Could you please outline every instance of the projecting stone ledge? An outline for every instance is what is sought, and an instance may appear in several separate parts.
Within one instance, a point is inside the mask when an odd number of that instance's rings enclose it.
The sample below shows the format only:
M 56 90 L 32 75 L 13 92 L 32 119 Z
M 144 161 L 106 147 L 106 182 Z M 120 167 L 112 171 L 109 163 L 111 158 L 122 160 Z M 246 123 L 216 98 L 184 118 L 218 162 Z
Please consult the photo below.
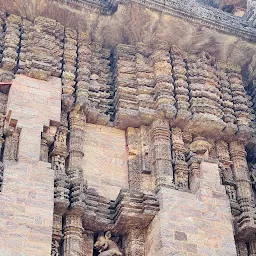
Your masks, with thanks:
M 86 189 L 82 195 L 80 195 L 81 200 L 76 201 L 71 208 L 71 212 L 78 213 L 83 216 L 83 225 L 86 229 L 91 230 L 96 232 L 100 230 L 104 231 L 111 230 L 115 233 L 124 234 L 125 230 L 140 228 L 143 229 L 149 225 L 159 210 L 159 204 L 156 195 L 139 192 L 127 189 L 122 189 L 115 201 L 110 201 L 103 197 L 98 195 L 93 189 Z

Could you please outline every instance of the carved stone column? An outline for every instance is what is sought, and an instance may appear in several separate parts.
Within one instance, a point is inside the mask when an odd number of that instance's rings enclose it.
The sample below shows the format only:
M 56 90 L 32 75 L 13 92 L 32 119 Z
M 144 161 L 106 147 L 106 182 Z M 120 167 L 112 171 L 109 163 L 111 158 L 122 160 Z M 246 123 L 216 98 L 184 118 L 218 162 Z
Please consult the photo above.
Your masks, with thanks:
M 144 246 L 145 242 L 145 235 L 143 230 L 135 229 L 131 229 L 128 234 L 124 237 L 124 246 L 123 244 L 124 251 L 126 256 L 144 256 L 145 254 Z
M 174 164 L 175 184 L 178 189 L 187 190 L 188 190 L 188 166 L 187 166 L 185 154 L 186 150 L 184 146 L 181 129 L 179 128 L 173 128 L 172 131 L 172 155 Z
M 252 207 L 253 193 L 251 185 L 251 181 L 249 175 L 249 171 L 246 159 L 246 152 L 244 146 L 242 142 L 235 141 L 230 143 L 230 149 L 231 159 L 233 162 L 233 171 L 237 189 L 236 198 L 239 205 L 239 212 L 234 211 L 235 207 L 232 208 L 232 212 L 234 212 L 235 220 L 234 218 L 235 233 L 237 238 L 243 240 L 247 241 L 251 239 L 256 231 L 254 216 L 254 208 Z M 255 255 L 255 246 L 249 242 L 246 246 L 248 250 L 250 255 Z M 230 205 L 232 206 L 232 201 Z
M 83 234 L 82 219 L 81 215 L 70 212 L 66 216 L 65 220 L 64 235 L 64 252 L 63 256 L 78 256 L 82 255 L 83 247 Z
M 86 230 L 85 232 L 84 230 L 83 237 L 83 241 L 82 256 L 92 256 L 93 254 L 94 237 L 94 232 Z
M 84 131 L 84 125 L 86 121 L 85 115 L 81 110 L 79 106 L 71 111 L 69 116 L 70 122 L 70 130 L 69 153 L 69 161 L 68 174 L 70 179 L 71 187 L 71 206 L 72 208 L 76 207 L 80 208 L 80 207 L 84 208 L 84 201 L 83 203 L 85 185 L 84 178 L 83 179 L 82 159 L 84 155 L 83 151 Z
M 239 213 L 236 215 L 234 220 L 235 232 L 237 239 L 248 240 L 252 238 L 256 231 L 256 227 L 254 217 L 254 208 L 252 208 L 252 192 L 251 183 L 249 179 L 249 175 L 247 163 L 246 158 L 246 153 L 245 148 L 242 142 L 236 141 L 232 141 L 229 146 L 230 150 L 231 159 L 233 162 L 233 168 L 234 176 L 237 186 L 237 201 L 239 205 L 240 209 Z
M 230 149 L 231 159 L 233 162 L 233 170 L 237 185 L 237 193 L 238 201 L 242 210 L 242 211 L 246 212 L 250 211 L 251 207 L 251 203 L 252 195 L 251 186 L 249 178 L 248 169 L 246 158 L 246 152 L 243 144 L 237 141 L 234 141 L 230 143 Z
M 162 119 L 156 119 L 151 125 L 151 141 L 152 147 L 151 145 L 152 155 L 152 165 L 156 178 L 156 187 L 157 189 L 162 186 L 168 186 L 173 187 L 173 170 L 171 160 L 171 151 L 170 134 L 170 130 L 169 121 Z

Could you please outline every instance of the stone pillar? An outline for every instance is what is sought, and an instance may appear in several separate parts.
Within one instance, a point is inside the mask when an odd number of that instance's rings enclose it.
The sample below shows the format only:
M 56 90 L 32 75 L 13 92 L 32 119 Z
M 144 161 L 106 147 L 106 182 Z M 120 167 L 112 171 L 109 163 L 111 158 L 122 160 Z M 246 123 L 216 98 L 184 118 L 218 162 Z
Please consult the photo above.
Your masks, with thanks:
M 123 244 L 124 251 L 126 256 L 144 256 L 145 254 L 144 246 L 145 242 L 145 235 L 143 230 L 137 229 L 131 229 L 129 233 L 124 237 L 124 246 Z
M 185 151 L 186 153 L 186 148 L 185 148 L 182 136 L 182 132 L 180 128 L 173 128 L 172 131 L 172 156 L 174 165 L 175 185 L 177 189 L 188 190 L 188 167 L 186 162 Z
M 156 178 L 156 188 L 158 189 L 162 186 L 166 186 L 173 187 L 173 170 L 171 160 L 171 151 L 170 132 L 170 128 L 168 120 L 162 119 L 158 119 L 153 121 L 151 127 L 151 139 L 152 161 L 152 165 Z
M 69 160 L 68 175 L 70 179 L 71 191 L 71 208 L 77 207 L 79 208 L 84 206 L 83 197 L 84 190 L 85 186 L 85 182 L 83 176 L 82 163 L 82 159 L 84 155 L 83 151 L 84 131 L 84 124 L 86 123 L 86 119 L 84 113 L 80 110 L 80 106 L 78 106 L 71 111 L 69 116 L 70 122 L 70 130 L 69 153 Z
M 92 256 L 93 254 L 94 237 L 94 232 L 86 230 L 85 232 L 84 230 L 83 237 L 83 241 L 82 256 Z
M 65 221 L 64 234 L 64 249 L 63 256 L 79 256 L 82 254 L 83 246 L 83 234 L 82 219 L 82 215 L 80 214 L 75 214 L 71 212 L 66 215 Z
M 230 151 L 231 159 L 233 163 L 233 170 L 237 185 L 237 198 L 240 205 L 242 211 L 245 212 L 249 212 L 251 208 L 251 203 L 252 195 L 251 186 L 249 178 L 248 169 L 246 158 L 246 153 L 245 148 L 243 144 L 237 141 L 232 141 L 229 146 L 230 146 Z

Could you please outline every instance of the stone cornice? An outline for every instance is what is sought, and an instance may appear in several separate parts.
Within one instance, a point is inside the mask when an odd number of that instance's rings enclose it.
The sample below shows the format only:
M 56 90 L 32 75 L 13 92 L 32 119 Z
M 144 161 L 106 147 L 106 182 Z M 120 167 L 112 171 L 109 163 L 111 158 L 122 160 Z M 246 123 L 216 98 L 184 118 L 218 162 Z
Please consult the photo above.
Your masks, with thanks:
M 254 28 L 252 22 L 247 21 L 245 18 L 234 16 L 230 14 L 213 7 L 200 5 L 200 4 L 192 0 L 186 0 L 182 1 L 178 0 L 112 0 L 105 1 L 101 0 L 63 0 L 64 2 L 77 5 L 83 7 L 92 8 L 97 10 L 104 14 L 110 14 L 115 12 L 117 8 L 118 4 L 125 4 L 133 2 L 143 5 L 149 8 L 171 14 L 174 16 L 189 20 L 217 30 L 225 33 L 230 34 L 241 37 L 247 40 L 252 41 L 256 41 L 256 28 Z
M 208 27 L 217 29 L 217 30 L 225 32 L 229 34 L 233 34 L 244 38 L 251 41 L 256 41 L 256 30 L 251 23 L 240 17 L 234 16 L 228 13 L 222 11 L 213 7 L 203 6 L 193 1 L 189 0 L 182 1 L 176 0 L 169 1 L 163 0 L 156 1 L 154 0 L 132 0 L 132 1 L 149 7 L 155 9 L 172 14 L 172 15 L 190 20 L 194 20 L 196 22 L 207 26 Z

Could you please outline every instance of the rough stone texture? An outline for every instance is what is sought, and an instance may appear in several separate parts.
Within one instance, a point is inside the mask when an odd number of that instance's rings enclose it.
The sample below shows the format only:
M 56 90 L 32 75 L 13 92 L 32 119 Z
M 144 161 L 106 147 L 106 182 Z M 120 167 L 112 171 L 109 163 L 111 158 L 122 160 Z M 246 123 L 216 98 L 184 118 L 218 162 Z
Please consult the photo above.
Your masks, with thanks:
M 218 177 L 218 168 L 216 164 L 212 163 L 202 162 L 201 167 L 205 174 L 202 180 L 199 188 L 195 194 L 185 192 L 181 192 L 166 188 L 159 189 L 158 195 L 160 206 L 160 211 L 158 215 L 150 225 L 147 232 L 146 245 L 146 256 L 174 255 L 185 256 L 191 255 L 206 256 L 221 256 L 226 255 L 231 256 L 235 256 L 236 252 L 230 213 L 230 209 L 229 202 L 225 193 L 224 187 L 220 185 L 220 181 Z
M 255 50 L 255 45 L 236 36 L 236 31 L 241 36 L 248 35 L 243 33 L 244 29 L 252 30 L 252 27 L 242 25 L 247 22 L 240 17 L 236 17 L 217 9 L 209 7 L 206 17 L 213 21 L 202 22 L 202 17 L 205 11 L 205 6 L 201 6 L 199 9 L 197 5 L 191 7 L 193 1 L 189 4 L 179 1 L 168 1 L 164 7 L 164 0 L 160 1 L 155 1 L 151 7 L 149 1 L 144 1 L 140 0 L 134 1 L 127 5 L 119 5 L 117 10 L 113 16 L 99 15 L 99 10 L 92 11 L 92 1 L 82 1 L 82 5 L 78 6 L 73 3 L 66 3 L 63 1 L 56 1 L 40 0 L 36 2 L 29 0 L 15 0 L 11 2 L 7 0 L 1 0 L 0 6 L 6 10 L 20 15 L 32 21 L 40 15 L 56 20 L 63 25 L 84 31 L 91 35 L 98 42 L 108 48 L 116 45 L 119 43 L 130 43 L 134 45 L 141 41 L 148 44 L 157 45 L 159 41 L 163 40 L 167 41 L 170 45 L 176 45 L 190 53 L 197 53 L 205 50 L 221 61 L 227 61 L 236 65 L 240 65 L 246 68 L 245 72 L 251 78 L 255 77 L 255 57 L 253 53 Z M 224 23 L 218 23 L 220 15 L 223 19 Z M 222 32 L 212 29 L 214 26 Z M 255 30 L 251 34 L 255 39 Z M 197 19 L 190 19 L 194 14 Z M 171 10 L 169 13 L 164 11 L 168 9 Z M 182 16 L 185 9 L 187 14 Z M 153 9 L 145 8 L 149 6 Z M 231 24 L 231 28 L 227 28 Z
M 6 7 L 6 0 L 1 0 L 0 6 L 11 13 L 0 11 L 0 57 L 2 69 L 0 73 L 1 97 L 0 135 L 1 139 L 0 161 L 0 183 L 4 183 L 2 197 L 17 191 L 17 197 L 9 197 L 3 204 L 8 206 L 10 199 L 23 204 L 26 187 L 19 187 L 20 183 L 10 186 L 12 178 L 24 181 L 24 175 L 37 184 L 38 193 L 42 190 L 37 179 L 44 184 L 47 216 L 45 227 L 48 238 L 42 242 L 43 252 L 39 246 L 34 245 L 33 255 L 48 255 L 51 247 L 51 256 L 92 255 L 93 240 L 103 238 L 102 231 L 110 231 L 114 234 L 113 241 L 106 232 L 105 237 L 109 243 L 121 245 L 124 255 L 235 255 L 234 235 L 239 255 L 256 255 L 256 234 L 255 211 L 256 186 L 255 125 L 255 83 L 250 83 L 255 76 L 255 54 L 254 1 L 249 1 L 248 10 L 244 18 L 235 17 L 218 9 L 200 5 L 194 0 L 177 1 L 153 0 L 93 1 L 89 0 L 67 1 L 23 0 L 15 0 Z M 40 214 L 29 201 L 25 210 L 29 210 L 40 226 L 37 218 Z M 21 241 L 22 251 L 30 250 L 31 245 Z M 8 82 L 13 80 L 16 75 L 8 97 Z M 51 161 L 54 174 L 47 167 L 47 161 Z M 101 255 L 107 255 L 112 248 L 105 248 Z M 7 223 L 8 235 L 13 228 Z M 33 228 L 30 235 L 37 239 Z M 234 232 L 232 232 L 231 218 L 233 218 Z M 16 74 L 25 74 L 36 79 Z M 54 215 L 52 229 L 50 223 Z
M 18 125 L 21 129 L 18 157 L 18 162 L 5 161 L 5 168 L 3 185 L 3 189 L 0 195 L 1 207 L 0 214 L 1 218 L 0 227 L 0 255 L 25 255 L 23 256 L 36 255 L 40 256 L 50 255 L 51 249 L 51 240 L 53 216 L 53 199 L 54 191 L 53 184 L 54 174 L 50 167 L 50 163 L 39 162 L 41 137 L 43 126 L 49 126 L 50 120 L 60 122 L 60 102 L 61 84 L 59 79 L 54 79 L 49 82 L 45 82 L 26 77 L 27 76 L 17 75 L 10 90 L 7 111 L 10 115 L 9 120 L 18 119 Z
M 96 189 L 100 195 L 104 196 L 113 200 L 116 198 L 121 188 L 128 188 L 128 175 L 127 160 L 125 136 L 124 131 L 114 128 L 90 124 L 86 124 L 85 128 L 84 149 L 83 167 L 84 173 L 84 177 L 88 182 L 88 188 L 92 187 Z

